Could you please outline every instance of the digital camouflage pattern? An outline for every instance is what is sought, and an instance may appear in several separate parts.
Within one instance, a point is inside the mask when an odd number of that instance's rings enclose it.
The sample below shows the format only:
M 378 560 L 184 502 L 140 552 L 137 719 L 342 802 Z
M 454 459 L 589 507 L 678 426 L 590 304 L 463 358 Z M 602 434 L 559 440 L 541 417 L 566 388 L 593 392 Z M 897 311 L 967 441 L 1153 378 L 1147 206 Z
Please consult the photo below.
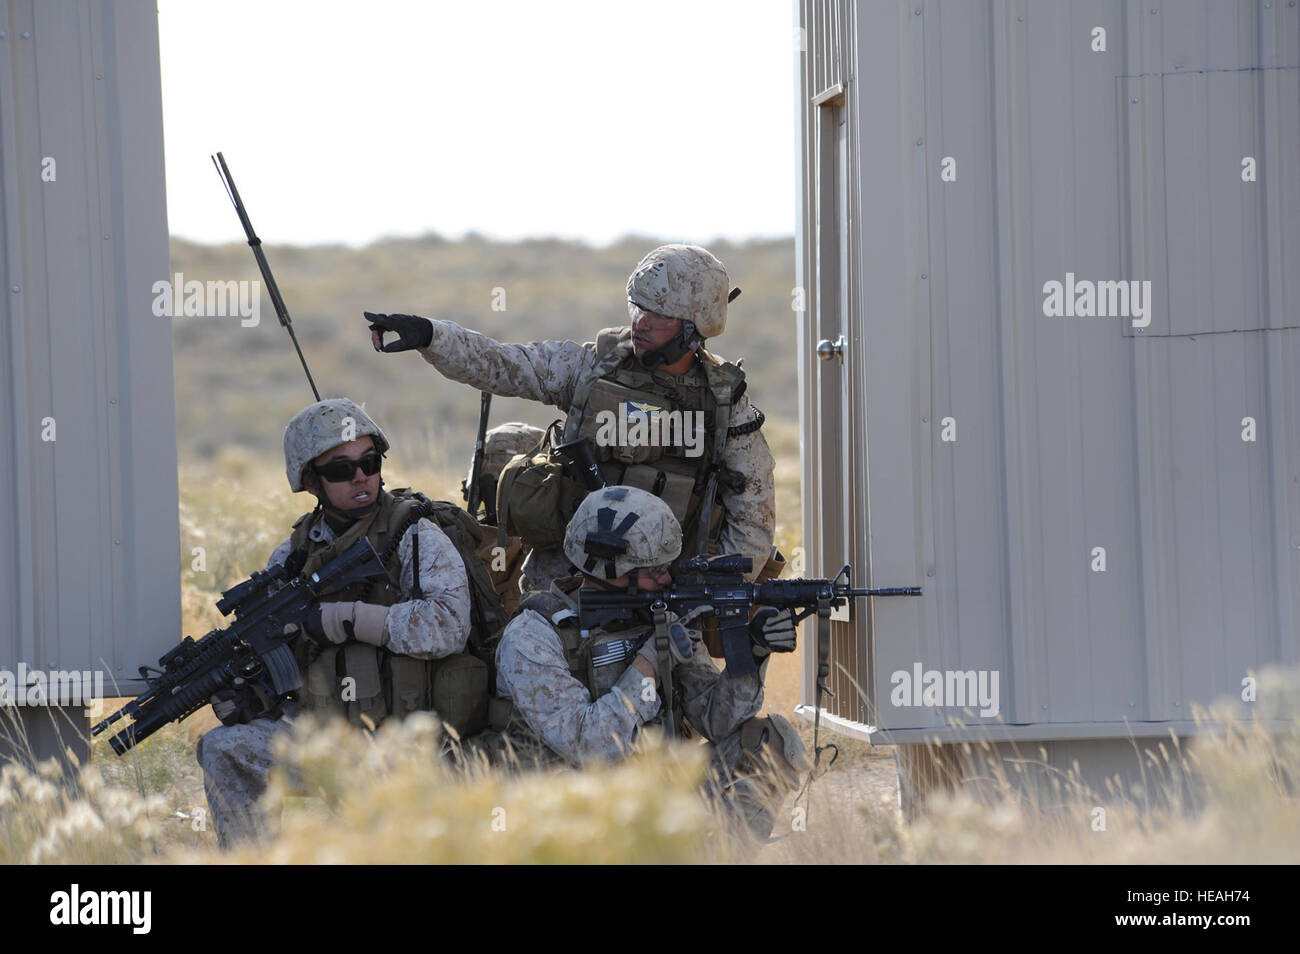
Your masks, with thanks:
M 552 405 L 568 414 L 577 384 L 597 363 L 595 342 L 549 341 L 520 344 L 501 343 L 447 320 L 431 319 L 433 334 L 430 346 L 419 353 L 446 378 L 500 395 L 525 398 Z M 774 461 L 762 432 L 757 430 L 727 440 L 722 463 L 745 477 L 745 488 L 738 492 L 725 487 L 719 495 L 725 514 L 717 551 L 751 557 L 755 566 L 750 579 L 760 571 L 770 555 L 775 527 Z M 525 576 L 534 588 L 545 589 L 553 577 L 564 574 L 568 561 L 556 550 L 533 550 Z M 756 420 L 756 411 L 744 395 L 732 408 L 729 427 L 738 427 Z M 700 373 L 697 361 L 687 374 Z
M 644 257 L 630 276 L 627 285 L 628 304 L 665 317 L 693 321 L 701 337 L 708 338 L 722 334 L 725 327 L 729 289 L 727 272 L 721 262 L 703 247 L 673 244 L 656 248 Z
M 401 565 L 401 593 L 404 600 L 389 607 L 385 627 L 390 639 L 386 648 L 391 652 L 428 660 L 465 651 L 471 624 L 469 583 L 462 559 L 446 534 L 433 522 L 423 518 L 405 532 L 397 550 Z M 210 812 L 223 847 L 245 838 L 264 836 L 268 823 L 258 801 L 267 788 L 274 738 L 293 724 L 290 718 L 273 719 L 261 718 L 242 725 L 216 727 L 201 737 L 196 755 L 202 769 Z M 412 599 L 414 576 L 411 540 L 418 531 L 420 542 L 420 580 L 425 599 Z M 319 515 L 308 534 L 315 543 L 330 544 L 336 536 Z M 287 539 L 273 552 L 267 568 L 283 564 L 291 549 Z
M 539 765 L 558 761 L 574 766 L 621 759 L 638 739 L 644 725 L 659 723 L 663 704 L 653 679 L 643 676 L 628 659 L 608 690 L 593 702 L 587 686 L 571 672 L 558 631 L 538 610 L 526 609 L 509 624 L 497 651 L 498 693 L 513 702 L 513 713 L 506 736 L 521 765 Z M 761 662 L 758 672 L 734 679 L 719 673 L 697 633 L 692 633 L 693 655 L 688 661 L 674 664 L 672 678 L 685 726 L 710 742 L 710 769 L 705 791 L 722 806 L 733 830 L 766 840 L 773 829 L 776 809 L 808 766 L 805 748 L 795 728 L 781 715 L 757 716 L 763 701 L 762 681 L 767 660 Z M 550 594 L 576 612 L 575 591 L 567 593 L 553 584 Z M 598 676 L 596 681 L 607 686 L 610 679 Z
M 517 422 L 509 422 L 490 429 L 485 436 L 483 461 L 480 470 L 480 476 L 489 476 L 494 479 L 498 478 L 505 466 L 515 455 L 529 452 L 539 446 L 544 436 L 543 430 L 529 424 Z M 473 460 L 471 455 L 470 473 L 466 480 L 467 486 L 473 479 Z
M 471 627 L 471 608 L 468 577 L 461 556 L 445 533 L 431 520 L 423 518 L 403 535 L 397 554 L 400 561 L 402 594 L 407 597 L 413 592 L 414 575 L 411 543 L 414 533 L 419 532 L 420 589 L 427 597 L 417 600 L 408 598 L 390 607 L 384 628 L 389 638 L 386 648 L 392 652 L 428 660 L 464 651 Z M 313 542 L 326 545 L 336 538 L 322 515 L 318 515 L 308 535 Z M 267 566 L 283 564 L 290 552 L 290 540 L 285 540 L 272 553 Z
M 553 625 L 535 610 L 524 610 L 507 627 L 496 652 L 498 694 L 511 699 L 531 731 L 562 760 L 576 766 L 599 760 L 616 760 L 623 757 L 646 723 L 658 718 L 662 704 L 653 679 L 642 675 L 630 661 L 611 689 L 593 702 L 585 685 L 571 674 L 561 643 Z M 762 675 L 765 663 L 758 672 L 736 678 L 723 678 L 698 638 L 690 661 L 674 665 L 673 679 L 681 698 L 684 717 L 693 730 L 715 744 L 715 758 L 733 768 L 740 755 L 740 727 L 761 710 L 763 698 Z M 553 585 L 550 591 L 576 612 L 576 600 Z
M 205 794 L 220 846 L 225 849 L 238 842 L 267 837 L 270 827 L 268 818 L 259 803 L 268 786 L 269 774 L 274 761 L 272 750 L 273 740 L 282 733 L 290 731 L 293 723 L 289 715 L 278 719 L 255 719 L 246 724 L 216 727 L 203 735 L 198 742 L 196 756 L 203 771 Z
M 582 502 L 567 526 L 563 547 L 567 559 L 582 572 L 605 579 L 614 579 L 639 568 L 673 563 L 681 553 L 682 539 L 680 525 L 667 504 L 648 492 L 634 487 L 616 486 L 591 493 Z M 609 527 L 626 541 L 627 549 L 609 561 L 592 556 L 586 548 L 587 535 L 601 531 L 601 511 L 610 511 Z M 617 531 L 629 520 L 633 521 L 621 532 Z M 611 561 L 613 573 L 608 572 Z

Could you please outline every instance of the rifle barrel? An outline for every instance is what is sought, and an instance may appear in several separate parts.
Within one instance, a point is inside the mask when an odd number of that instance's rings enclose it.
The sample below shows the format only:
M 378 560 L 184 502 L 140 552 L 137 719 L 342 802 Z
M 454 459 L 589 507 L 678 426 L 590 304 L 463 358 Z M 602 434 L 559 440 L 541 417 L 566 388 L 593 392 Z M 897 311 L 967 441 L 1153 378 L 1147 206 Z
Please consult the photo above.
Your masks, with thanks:
M 851 589 L 844 591 L 844 595 L 850 597 L 896 596 L 922 596 L 922 587 L 883 587 L 879 588 Z

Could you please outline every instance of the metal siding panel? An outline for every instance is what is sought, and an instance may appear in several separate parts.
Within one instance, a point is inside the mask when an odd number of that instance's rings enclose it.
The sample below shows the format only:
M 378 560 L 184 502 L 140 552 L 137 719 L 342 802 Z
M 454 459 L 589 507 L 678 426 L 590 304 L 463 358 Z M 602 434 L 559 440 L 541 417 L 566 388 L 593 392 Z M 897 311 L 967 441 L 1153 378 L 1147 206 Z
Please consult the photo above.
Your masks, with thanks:
M 1034 386 L 1018 396 L 1031 407 L 1035 439 L 1034 467 L 1025 478 L 1035 488 L 1025 520 L 1039 528 L 1030 555 L 1042 593 L 1045 612 L 1043 630 L 1018 635 L 1038 645 L 1044 679 L 1038 694 L 1035 720 L 1074 721 L 1090 717 L 1086 686 L 1077 677 L 1089 668 L 1085 633 L 1087 561 L 1083 484 L 1082 415 L 1086 413 L 1077 358 L 1078 338 L 1088 331 L 1079 321 L 1046 319 L 1038 310 L 1029 321 Z M 1025 25 L 1029 39 L 1028 70 L 1037 80 L 1031 84 L 1024 140 L 1016 144 L 1033 152 L 1026 200 L 1032 228 L 1031 250 L 1033 273 L 1040 278 L 1028 289 L 1035 299 L 1043 281 L 1081 267 L 1077 232 L 1060 224 L 1074 222 L 1078 195 L 1076 143 L 1080 133 L 1074 115 L 1073 72 L 1061 67 L 1087 34 L 1076 35 L 1069 27 L 1069 7 L 1033 7 Z
M 1003 457 L 1003 496 L 1000 503 L 1006 526 L 1008 553 L 1006 601 L 1010 611 L 1004 635 L 1006 671 L 1001 682 L 1004 721 L 1012 724 L 1038 721 L 1039 694 L 1047 683 L 1044 655 L 1038 651 L 1046 624 L 1042 588 L 1035 576 L 1033 537 L 1039 532 L 1029 515 L 1040 510 L 1032 499 L 1037 485 L 1030 469 L 1034 463 L 1034 430 L 1022 398 L 1021 376 L 1033 373 L 1033 346 L 1027 332 L 1037 312 L 1037 300 L 1016 290 L 1033 289 L 1031 218 L 1022 191 L 1035 157 L 1028 150 L 1030 139 L 1024 127 L 1028 113 L 1027 39 L 1022 24 L 1024 3 L 1007 3 L 993 7 L 993 48 L 996 134 L 998 287 L 1001 307 L 999 329 L 1000 358 L 998 376 Z
M 153 283 L 169 270 L 157 17 L 153 2 L 141 0 L 133 5 L 114 4 L 116 33 L 113 38 L 117 62 L 115 159 L 124 187 L 116 193 L 115 213 L 121 226 L 117 260 L 121 277 L 117 293 L 117 336 L 123 388 L 118 392 L 118 416 L 123 425 L 122 456 L 122 512 L 127 528 L 122 547 L 131 549 L 123 584 L 127 600 L 122 621 L 130 650 L 129 667 L 139 658 L 153 659 L 178 639 L 180 616 L 180 563 L 171 322 L 152 315 Z
M 10 0 L 0 19 L 9 39 L 0 40 L 0 165 L 0 224 L 3 230 L 3 324 L 0 329 L 3 334 L 8 372 L 0 392 L 0 439 L 15 452 L 4 456 L 3 474 L 17 501 L 27 503 L 32 495 L 31 454 L 27 453 L 34 439 L 28 396 L 28 368 L 23 289 L 26 247 L 23 228 L 25 194 L 18 175 L 21 116 L 31 112 L 35 89 L 23 79 L 23 69 L 30 69 L 30 59 L 18 41 L 22 30 L 31 28 L 31 4 Z M 0 508 L 0 596 L 5 636 L 0 647 L 0 664 L 14 665 L 31 657 L 36 573 L 30 557 L 33 547 L 33 522 L 29 506 Z
M 1047 319 L 1039 313 L 1038 321 L 1065 321 L 1072 334 L 1072 372 L 1079 403 L 1067 412 L 1077 419 L 1080 448 L 1080 518 L 1066 563 L 1081 586 L 1079 615 L 1071 629 L 1071 644 L 1052 656 L 1053 672 L 1074 674 L 1060 678 L 1052 693 L 1053 718 L 1063 721 L 1108 720 L 1138 692 L 1139 597 L 1136 576 L 1138 546 L 1136 503 L 1132 495 L 1134 430 L 1131 410 L 1133 397 L 1128 345 L 1116 334 L 1113 321 Z M 1119 195 L 1115 186 L 1121 173 L 1113 91 L 1115 71 L 1122 68 L 1125 37 L 1118 31 L 1120 3 L 1106 0 L 1091 7 L 1074 4 L 1062 59 L 1069 61 L 1070 100 L 1071 208 L 1066 230 L 1072 239 L 1068 270 L 1089 278 L 1122 277 L 1125 269 L 1115 237 L 1121 232 Z M 1107 52 L 1091 50 L 1091 27 L 1107 26 Z M 1094 546 L 1106 547 L 1107 572 L 1092 572 L 1091 553 Z
M 1258 422 L 1267 406 L 1267 349 L 1278 342 L 1279 333 L 1257 332 L 1239 335 L 1213 336 L 1210 340 L 1215 348 L 1215 380 L 1221 384 L 1213 427 L 1222 467 L 1219 485 L 1221 552 L 1220 596 L 1223 606 L 1224 630 L 1219 636 L 1225 678 L 1214 694 L 1240 695 L 1240 681 L 1250 671 L 1257 672 L 1263 662 L 1278 659 L 1275 593 L 1272 566 L 1275 536 L 1286 536 L 1284 520 L 1272 528 L 1268 516 L 1272 479 L 1268 446 L 1269 434 L 1260 434 Z M 1249 414 L 1257 419 L 1256 442 L 1243 442 L 1241 420 Z
M 1262 211 L 1259 240 L 1263 246 L 1260 256 L 1266 268 L 1263 289 L 1268 328 L 1280 328 L 1300 325 L 1300 256 L 1300 147 L 1300 68 L 1261 71 L 1254 76 L 1259 85 L 1258 100 L 1265 119 L 1257 140 L 1261 155 L 1256 203 Z M 1293 16 L 1293 32 L 1300 38 L 1300 13 L 1299 9 Z M 1293 62 L 1300 63 L 1300 51 L 1292 51 Z
M 854 388 L 866 396 L 860 442 L 870 435 L 872 582 L 922 570 L 925 599 L 874 603 L 875 694 L 889 693 L 888 673 L 917 661 L 936 668 L 986 668 L 990 648 L 1003 665 L 1003 717 L 1008 723 L 1067 723 L 1072 733 L 1189 718 L 1191 705 L 1237 689 L 1242 675 L 1269 660 L 1295 663 L 1300 647 L 1300 331 L 1231 331 L 1253 312 L 1256 327 L 1291 328 L 1298 316 L 1294 249 L 1300 244 L 1299 89 L 1296 78 L 1297 10 L 1257 11 L 1253 4 L 1163 3 L 1157 13 L 1121 0 L 1054 8 L 1009 0 L 987 5 L 929 3 L 918 18 L 908 6 L 868 5 L 857 11 L 853 112 L 861 192 L 853 208 L 862 231 L 855 298 L 863 323 Z M 1041 282 L 1068 272 L 1085 279 L 1147 278 L 1155 285 L 1154 323 L 1138 337 L 1125 320 L 1047 319 L 1041 314 Z M 1258 185 L 1240 183 L 1239 159 L 1249 151 L 1261 155 Z M 924 727 L 926 715 L 883 712 L 881 728 Z M 960 440 L 950 447 L 937 439 L 945 409 L 955 409 Z M 1106 26 L 1110 53 L 1093 55 L 1086 43 L 1091 25 Z M 938 160 L 958 154 L 958 184 L 938 183 Z M 1240 419 L 1248 413 L 1260 420 L 1257 444 L 1240 441 Z M 1090 547 L 1107 547 L 1107 573 L 1089 571 Z M 1206 73 L 1255 66 L 1271 56 L 1288 70 Z M 981 43 L 992 49 L 991 74 L 982 70 Z
M 168 272 L 156 10 L 145 0 L 120 3 L 42 4 L 33 16 L 29 4 L 10 3 L 8 26 L 31 31 L 30 46 L 0 53 L 10 95 L 0 95 L 0 156 L 3 162 L 6 284 L 21 283 L 24 293 L 7 301 L 8 333 L 16 370 L 2 410 L 14 440 L 20 523 L 6 538 L 2 578 L 12 642 L 0 660 L 66 669 L 98 669 L 103 659 L 124 690 L 140 688 L 127 674 L 177 641 L 179 625 L 179 550 L 170 325 L 151 315 L 152 284 Z M 48 154 L 56 160 L 56 181 L 40 181 L 41 159 Z M 57 440 L 40 440 L 40 419 L 55 417 Z
M 1204 0 L 1182 0 L 1174 6 L 1169 3 L 1149 3 L 1147 12 L 1149 20 L 1160 29 L 1162 48 L 1162 71 L 1173 70 L 1189 66 L 1201 66 L 1209 61 L 1211 44 L 1226 44 L 1230 48 L 1235 47 L 1236 20 L 1234 16 L 1227 32 L 1212 38 L 1207 26 L 1210 16 L 1210 7 L 1216 6 L 1231 14 L 1231 4 L 1218 0 L 1209 4 Z M 1151 7 L 1163 8 L 1154 17 L 1149 13 Z
M 98 207 L 101 199 L 94 131 L 95 70 L 89 56 L 50 56 L 52 42 L 83 55 L 91 44 L 90 14 L 87 5 L 43 4 L 36 9 L 35 32 L 40 52 L 32 80 L 44 107 L 32 118 L 36 133 L 22 162 L 23 169 L 36 169 L 45 155 L 56 160 L 57 180 L 32 190 L 34 209 L 27 241 L 41 251 L 32 264 L 42 272 L 28 304 L 45 320 L 29 324 L 32 344 L 41 350 L 37 365 L 48 370 L 37 401 L 57 420 L 57 442 L 36 444 L 40 487 L 33 511 L 42 515 L 42 558 L 50 560 L 50 585 L 43 589 L 42 664 L 55 667 L 56 660 L 85 660 L 75 668 L 90 668 L 87 636 L 95 625 L 92 609 L 115 619 L 114 591 L 84 563 L 90 553 L 105 553 L 103 482 L 86 480 L 87 455 L 100 465 L 95 473 L 107 473 L 100 383 L 104 375 L 106 328 L 101 287 L 95 287 L 92 268 L 71 276 L 61 261 L 92 262 L 90 210 Z M 57 581 L 84 580 L 88 586 L 60 586 Z
M 1144 493 L 1172 495 L 1174 551 L 1159 556 L 1173 561 L 1176 588 L 1172 596 L 1179 608 L 1179 628 L 1171 636 L 1170 668 L 1167 674 L 1172 696 L 1161 709 L 1149 712 L 1147 719 L 1174 719 L 1183 698 L 1205 698 L 1210 682 L 1205 675 L 1222 667 L 1216 653 L 1223 631 L 1222 608 L 1218 601 L 1220 556 L 1217 507 L 1218 464 L 1213 430 L 1218 384 L 1213 375 L 1213 338 L 1180 338 L 1157 344 L 1169 350 L 1169 398 L 1159 406 L 1166 415 L 1160 425 L 1170 432 L 1172 456 L 1165 461 L 1160 484 L 1141 488 Z
M 989 22 L 985 9 L 970 5 L 930 6 L 927 11 L 926 181 L 930 199 L 930 288 L 932 323 L 933 406 L 927 431 L 933 456 L 934 566 L 943 570 L 924 582 L 932 588 L 940 656 L 928 662 L 935 668 L 1004 671 L 1003 647 L 1006 546 L 999 510 L 988 505 L 1000 491 L 997 385 L 995 250 L 987 240 L 993 221 L 993 84 L 989 50 Z M 940 162 L 950 155 L 957 161 L 957 181 L 940 181 Z M 942 441 L 943 418 L 954 417 L 957 441 Z M 965 712 L 945 711 L 946 720 L 972 721 Z
M 1277 623 L 1276 640 L 1269 639 L 1263 631 L 1254 635 L 1258 663 L 1274 658 L 1282 666 L 1300 665 L 1300 331 L 1290 330 L 1264 334 L 1267 403 L 1268 411 L 1267 441 L 1270 482 L 1267 510 L 1256 519 L 1257 530 L 1272 530 L 1271 574 L 1266 571 L 1259 575 L 1272 584 Z
M 860 4 L 856 9 L 856 96 L 851 98 L 851 123 L 857 131 L 858 181 L 863 184 L 852 212 L 861 232 L 853 263 L 861 276 L 855 308 L 862 317 L 863 341 L 854 345 L 865 383 L 861 429 L 855 435 L 855 467 L 868 475 L 871 512 L 870 560 L 873 586 L 895 581 L 934 582 L 925 573 L 925 545 L 919 534 L 921 500 L 918 479 L 918 433 L 918 364 L 925 364 L 927 380 L 920 387 L 928 391 L 928 355 L 918 352 L 918 324 L 928 323 L 927 302 L 917 291 L 918 263 L 924 260 L 924 173 L 912 142 L 924 132 L 924 114 L 915 72 L 922 67 L 920 28 L 908 4 Z M 926 634 L 931 626 L 928 592 L 922 599 L 873 600 L 872 628 L 875 682 L 873 692 L 883 724 L 931 725 L 933 712 L 888 706 L 891 673 L 933 656 Z

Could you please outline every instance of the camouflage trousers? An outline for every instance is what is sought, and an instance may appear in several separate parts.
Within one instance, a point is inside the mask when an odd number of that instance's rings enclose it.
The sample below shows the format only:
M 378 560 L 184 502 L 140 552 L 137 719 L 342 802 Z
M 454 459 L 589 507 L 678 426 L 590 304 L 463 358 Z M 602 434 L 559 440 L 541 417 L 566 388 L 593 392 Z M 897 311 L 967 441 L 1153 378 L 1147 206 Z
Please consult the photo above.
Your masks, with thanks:
M 267 789 L 270 770 L 274 760 L 272 749 L 274 738 L 292 730 L 292 717 L 285 715 L 278 719 L 260 718 L 245 724 L 215 727 L 199 739 L 196 756 L 204 775 L 205 793 L 220 847 L 226 849 L 240 842 L 267 838 L 272 829 L 261 800 Z
M 713 744 L 706 793 L 719 804 L 736 833 L 744 831 L 761 841 L 768 840 L 775 825 L 775 815 L 784 797 L 796 787 L 801 774 L 809 768 L 805 747 L 797 731 L 789 721 L 777 713 L 746 720 L 739 729 Z

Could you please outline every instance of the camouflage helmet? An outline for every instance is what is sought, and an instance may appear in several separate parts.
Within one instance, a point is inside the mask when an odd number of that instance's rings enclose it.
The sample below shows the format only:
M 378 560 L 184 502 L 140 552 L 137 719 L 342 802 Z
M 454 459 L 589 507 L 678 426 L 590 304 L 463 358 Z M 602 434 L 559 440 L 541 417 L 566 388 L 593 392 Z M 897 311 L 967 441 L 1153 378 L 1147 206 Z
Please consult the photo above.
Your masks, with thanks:
M 288 423 L 284 435 L 284 449 L 287 479 L 293 492 L 303 491 L 302 472 L 311 461 L 332 448 L 367 435 L 371 436 L 376 448 L 381 454 L 386 453 L 390 446 L 383 432 L 358 404 L 347 398 L 331 398 L 311 405 L 300 412 Z
M 672 244 L 656 248 L 643 258 L 629 278 L 627 288 L 630 314 L 635 315 L 634 307 L 671 318 L 693 321 L 701 337 L 708 338 L 720 335 L 725 327 L 729 288 L 726 269 L 719 260 L 703 248 L 690 245 Z
M 564 553 L 572 563 L 586 574 L 607 580 L 613 579 L 638 568 L 671 563 L 680 555 L 682 544 L 681 527 L 670 507 L 661 499 L 641 489 L 625 486 L 613 486 L 592 492 L 581 503 L 567 527 L 563 547 Z

